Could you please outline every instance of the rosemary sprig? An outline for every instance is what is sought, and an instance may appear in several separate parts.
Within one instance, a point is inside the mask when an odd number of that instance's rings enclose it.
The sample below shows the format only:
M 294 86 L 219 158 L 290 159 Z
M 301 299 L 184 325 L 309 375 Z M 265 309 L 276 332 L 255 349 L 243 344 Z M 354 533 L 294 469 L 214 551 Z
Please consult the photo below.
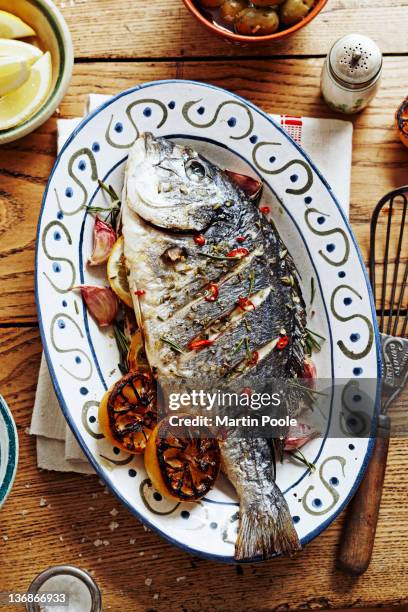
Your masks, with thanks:
M 119 368 L 122 374 L 126 374 L 129 370 L 128 357 L 129 343 L 125 335 L 117 322 L 114 322 L 113 327 L 116 342 L 119 350 L 120 358 Z
M 305 341 L 307 350 L 309 355 L 311 355 L 313 351 L 319 352 L 321 349 L 321 343 L 327 339 L 316 332 L 315 332 L 305 327 L 307 333 Z M 320 343 L 316 338 L 323 340 Z
M 197 254 L 201 256 L 207 257 L 211 259 L 222 260 L 233 261 L 231 260 L 241 259 L 241 257 L 239 256 L 230 257 L 218 255 L 210 254 L 211 253 L 198 252 Z
M 305 330 L 314 336 L 315 336 L 319 338 L 324 341 L 326 340 L 326 338 L 318 333 L 312 330 L 311 329 L 306 327 Z
M 163 336 L 160 336 L 160 340 L 161 340 L 166 343 L 174 350 L 179 353 L 184 354 L 184 352 L 182 348 L 174 341 L 170 339 Z
M 308 468 L 310 472 L 314 472 L 316 470 L 316 466 L 307 459 L 300 449 L 295 449 L 292 451 L 290 451 L 290 454 L 296 459 L 302 463 Z
M 107 185 L 103 183 L 99 178 L 98 183 L 101 189 L 106 192 L 109 196 L 111 200 L 111 206 L 107 208 L 106 207 L 92 206 L 83 206 L 88 212 L 93 214 L 100 213 L 107 213 L 103 220 L 110 223 L 115 230 L 117 230 L 117 220 L 121 207 L 121 202 L 112 185 Z

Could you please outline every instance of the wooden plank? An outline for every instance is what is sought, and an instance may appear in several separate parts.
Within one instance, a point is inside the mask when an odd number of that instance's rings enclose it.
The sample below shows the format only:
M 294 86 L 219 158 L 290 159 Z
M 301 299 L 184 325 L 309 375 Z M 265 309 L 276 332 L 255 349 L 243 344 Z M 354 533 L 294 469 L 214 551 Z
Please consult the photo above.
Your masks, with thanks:
M 330 0 L 320 15 L 310 24 L 295 35 L 280 43 L 263 47 L 253 46 L 234 46 L 208 32 L 188 11 L 181 0 L 166 2 L 162 0 L 139 0 L 130 4 L 125 0 L 65 0 L 59 3 L 70 27 L 74 40 L 76 56 L 86 58 L 138 58 L 223 56 L 288 55 L 325 55 L 333 42 L 338 38 L 353 31 L 364 33 L 377 41 L 383 52 L 392 53 L 406 53 L 408 49 L 407 8 L 405 0 Z
M 247 98 L 268 112 L 284 112 L 319 117 L 336 117 L 326 106 L 319 96 L 319 78 L 322 59 L 288 59 L 279 61 L 255 60 L 242 61 L 233 68 L 230 61 L 203 62 L 117 63 L 83 63 L 76 65 L 73 80 L 59 112 L 61 117 L 73 117 L 82 115 L 87 94 L 94 91 L 111 94 L 145 81 L 167 78 L 192 78 L 220 85 Z M 36 317 L 33 292 L 33 272 L 36 224 L 44 187 L 56 155 L 56 117 L 54 116 L 39 130 L 18 142 L 0 148 L 0 228 L 2 239 L 0 245 L 0 322 L 21 321 L 34 321 Z M 400 84 L 408 81 L 408 65 L 404 57 L 390 57 L 385 60 L 383 85 L 377 97 L 369 108 L 354 119 L 354 140 L 351 203 L 351 221 L 364 255 L 367 259 L 369 236 L 369 220 L 373 207 L 384 193 L 407 182 L 408 152 L 400 143 L 393 128 L 393 115 L 402 95 Z
M 405 439 L 392 441 L 373 559 L 368 572 L 360 578 L 349 577 L 334 569 L 336 552 L 341 532 L 342 518 L 338 519 L 320 536 L 294 558 L 240 566 L 222 565 L 193 557 L 166 543 L 157 534 L 149 532 L 110 494 L 106 494 L 96 477 L 40 471 L 36 468 L 35 442 L 28 432 L 41 351 L 38 329 L 11 328 L 2 331 L 0 342 L 0 386 L 17 422 L 20 444 L 20 458 L 16 482 L 9 498 L 0 513 L 0 591 L 25 590 L 38 572 L 53 564 L 70 563 L 91 571 L 103 591 L 104 610 L 141 612 L 148 610 L 182 610 L 186 612 L 323 609 L 408 604 L 408 508 L 406 501 L 408 462 Z M 112 532 L 109 527 L 113 507 L 120 513 L 114 519 L 120 526 Z M 94 543 L 98 539 L 107 540 L 109 544 L 96 547 Z M 39 505 L 42 498 L 46 499 L 46 505 Z

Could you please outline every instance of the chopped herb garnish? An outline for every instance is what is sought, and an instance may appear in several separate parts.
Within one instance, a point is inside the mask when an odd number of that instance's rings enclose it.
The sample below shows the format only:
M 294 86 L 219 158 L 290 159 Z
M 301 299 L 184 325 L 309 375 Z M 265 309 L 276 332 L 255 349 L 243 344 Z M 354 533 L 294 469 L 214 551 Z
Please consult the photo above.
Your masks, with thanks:
M 160 339 L 161 340 L 166 343 L 174 350 L 179 353 L 184 354 L 184 352 L 182 348 L 174 341 L 170 339 L 163 336 L 161 336 Z
M 244 339 L 241 339 L 235 346 L 231 353 L 231 356 L 235 354 L 240 349 L 244 342 Z
M 296 449 L 290 452 L 290 454 L 296 459 L 305 465 L 310 471 L 310 472 L 314 472 L 316 470 L 316 466 L 308 460 L 305 456 L 300 450 L 301 449 Z

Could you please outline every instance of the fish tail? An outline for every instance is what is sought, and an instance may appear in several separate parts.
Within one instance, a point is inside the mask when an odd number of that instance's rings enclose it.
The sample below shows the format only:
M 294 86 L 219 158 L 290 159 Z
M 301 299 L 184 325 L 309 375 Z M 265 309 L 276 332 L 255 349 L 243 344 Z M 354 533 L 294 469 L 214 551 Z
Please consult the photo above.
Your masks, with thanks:
M 267 509 L 250 507 L 241 509 L 240 525 L 235 547 L 235 560 L 248 560 L 260 555 L 264 558 L 268 558 L 274 555 L 285 554 L 290 555 L 302 548 L 290 514 L 289 509 L 281 493 L 279 503 Z

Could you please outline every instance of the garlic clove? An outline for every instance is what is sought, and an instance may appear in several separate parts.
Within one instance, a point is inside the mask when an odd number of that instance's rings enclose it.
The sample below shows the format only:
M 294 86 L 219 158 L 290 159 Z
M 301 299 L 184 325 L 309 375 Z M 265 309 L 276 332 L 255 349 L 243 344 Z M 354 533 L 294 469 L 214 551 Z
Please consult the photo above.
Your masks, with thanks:
M 116 317 L 118 310 L 118 301 L 116 296 L 110 288 L 86 285 L 81 285 L 75 288 L 80 289 L 82 298 L 86 305 L 89 312 L 97 322 L 100 327 L 108 326 Z
M 89 258 L 88 263 L 91 266 L 97 266 L 106 263 L 117 238 L 116 234 L 112 226 L 96 216 L 95 219 L 93 234 L 93 252 L 91 257 Z

